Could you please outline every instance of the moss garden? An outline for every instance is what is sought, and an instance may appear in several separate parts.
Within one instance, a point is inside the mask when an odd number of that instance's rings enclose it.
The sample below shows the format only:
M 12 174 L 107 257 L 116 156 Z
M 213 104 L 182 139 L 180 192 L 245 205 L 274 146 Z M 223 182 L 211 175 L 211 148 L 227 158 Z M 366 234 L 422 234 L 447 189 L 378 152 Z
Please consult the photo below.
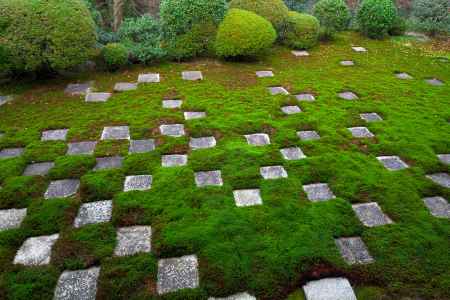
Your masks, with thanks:
M 109 1 L 83 0 L 0 0 L 0 259 L 0 299 L 76 299 L 339 300 L 450 300 L 450 57 L 448 1 L 364 1 L 323 0 L 317 1 L 215 0 Z

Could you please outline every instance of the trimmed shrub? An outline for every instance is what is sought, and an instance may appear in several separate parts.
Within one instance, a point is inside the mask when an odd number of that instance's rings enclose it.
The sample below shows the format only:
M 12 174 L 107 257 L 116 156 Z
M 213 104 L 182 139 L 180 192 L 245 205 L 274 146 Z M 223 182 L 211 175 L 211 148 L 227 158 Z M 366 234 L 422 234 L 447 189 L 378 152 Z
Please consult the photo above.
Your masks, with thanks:
M 315 17 L 319 20 L 321 28 L 321 32 L 324 37 L 331 38 L 336 32 L 346 30 L 351 20 L 351 14 L 349 9 L 344 0 L 320 0 L 314 7 L 313 13 Z
M 217 55 L 221 57 L 227 57 L 250 56 L 256 55 L 271 46 L 276 39 L 276 32 L 271 23 L 262 17 L 252 12 L 239 9 L 230 9 L 221 25 L 220 24 L 216 38 L 215 47 Z
M 393 36 L 399 36 L 404 34 L 406 30 L 407 26 L 405 19 L 401 18 L 403 17 L 398 16 L 394 21 L 391 28 L 389 29 L 388 33 Z
M 413 15 L 417 25 L 418 29 L 423 31 L 431 35 L 434 35 L 441 32 L 450 32 L 450 13 L 449 15 L 450 3 L 446 0 L 415 0 L 413 6 Z
M 357 15 L 359 25 L 361 32 L 371 38 L 381 38 L 385 36 L 392 27 L 397 17 L 397 11 L 395 5 L 392 0 L 364 0 L 362 3 Z
M 41 1 L 19 0 L 1 0 L 0 5 L 0 39 L 2 46 L 2 58 L 0 62 L 0 68 L 9 72 L 28 72 L 48 70 L 65 70 L 84 63 L 89 57 L 96 43 L 95 25 L 89 12 L 84 3 L 79 0 L 55 0 Z
M 113 70 L 117 69 L 127 64 L 128 62 L 129 53 L 127 48 L 123 45 L 119 43 L 111 43 L 109 44 L 108 44 L 103 48 L 102 53 L 104 60 L 108 68 L 108 69 Z
M 312 47 L 317 44 L 319 33 L 320 25 L 318 20 L 314 16 L 291 11 L 293 12 L 289 12 L 289 16 L 287 20 L 285 30 L 283 34 L 283 42 L 290 47 L 298 49 L 307 49 Z

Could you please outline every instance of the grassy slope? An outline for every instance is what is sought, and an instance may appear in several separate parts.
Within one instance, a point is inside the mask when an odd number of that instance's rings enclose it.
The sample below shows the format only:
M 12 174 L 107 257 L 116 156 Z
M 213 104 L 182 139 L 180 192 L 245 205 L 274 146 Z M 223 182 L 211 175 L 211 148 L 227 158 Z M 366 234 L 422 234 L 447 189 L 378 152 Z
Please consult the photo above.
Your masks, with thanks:
M 22 229 L 0 233 L 0 298 L 21 299 L 43 299 L 51 297 L 59 272 L 67 268 L 75 269 L 97 264 L 102 266 L 99 295 L 103 298 L 148 298 L 154 290 L 156 275 L 156 259 L 195 253 L 200 257 L 201 289 L 171 296 L 181 299 L 193 299 L 248 290 L 264 299 L 282 299 L 308 279 L 336 275 L 346 275 L 354 284 L 379 286 L 394 299 L 399 295 L 420 294 L 431 299 L 450 299 L 449 221 L 432 217 L 421 201 L 422 196 L 442 195 L 450 200 L 450 191 L 436 186 L 424 178 L 424 173 L 441 171 L 449 172 L 449 168 L 439 163 L 435 153 L 450 153 L 450 64 L 420 56 L 419 51 L 387 41 L 369 41 L 354 35 L 344 35 L 336 42 L 315 48 L 310 58 L 294 59 L 287 49 L 274 49 L 270 55 L 256 63 L 230 63 L 207 61 L 185 64 L 167 64 L 145 69 L 162 73 L 162 84 L 141 86 L 137 91 L 116 95 L 106 104 L 85 104 L 80 99 L 64 97 L 63 88 L 70 80 L 40 83 L 24 92 L 15 102 L 0 109 L 0 130 L 7 132 L 7 137 L 0 141 L 0 148 L 18 145 L 28 146 L 24 158 L 0 162 L 0 180 L 5 188 L 0 193 L 0 208 L 31 207 Z M 60 143 L 42 144 L 38 139 L 43 129 L 68 127 L 70 140 L 88 140 L 99 139 L 103 125 L 128 124 L 134 139 L 153 137 L 161 144 L 154 153 L 127 156 L 123 170 L 88 173 L 92 160 L 58 158 L 58 169 L 50 174 L 53 178 L 82 177 L 81 196 L 73 200 L 41 201 L 42 181 L 28 182 L 13 176 L 20 175 L 27 160 L 54 160 L 66 151 Z M 173 139 L 160 137 L 156 128 L 163 122 L 185 122 L 190 137 L 214 135 L 219 139 L 217 148 L 189 153 L 189 167 L 166 169 L 160 168 L 160 154 L 187 152 L 188 138 Z M 114 246 L 114 227 L 149 223 L 153 228 L 153 254 L 119 259 L 110 259 Z M 44 268 L 19 268 L 11 265 L 14 253 L 26 237 L 61 232 L 61 237 L 52 254 L 53 265 Z M 109 199 L 114 196 L 113 225 L 94 225 L 74 231 L 71 224 L 80 202 Z M 345 266 L 334 244 L 333 237 L 361 235 L 377 262 L 368 266 Z M 350 203 L 376 201 L 394 221 L 393 225 L 369 229 L 363 227 L 353 213 Z M 280 105 L 297 102 L 291 97 L 269 95 L 266 86 L 283 85 L 292 93 L 310 91 L 317 95 L 317 102 L 300 104 L 305 113 L 287 117 L 280 112 Z M 302 184 L 328 182 L 339 199 L 324 203 L 310 203 L 301 189 Z M 151 192 L 119 194 L 124 176 L 132 174 L 153 174 L 154 182 Z M 366 125 L 358 116 L 363 112 L 378 112 L 386 121 L 367 125 L 376 136 L 375 140 L 353 140 L 346 127 Z M 232 198 L 232 189 L 261 187 L 264 205 L 250 208 L 236 208 Z M 111 90 L 116 81 L 134 81 L 143 69 L 136 69 L 116 74 L 92 74 L 81 79 L 94 79 L 99 90 Z M 206 110 L 207 119 L 184 121 L 180 112 L 161 109 L 161 99 L 176 96 L 185 100 L 183 110 Z M 199 189 L 194 186 L 193 172 L 222 169 L 224 187 Z M 408 171 L 388 172 L 374 158 L 382 154 L 400 156 L 412 166 Z M 283 164 L 289 173 L 289 179 L 263 182 L 259 174 L 259 166 Z M 284 162 L 278 151 L 281 147 L 299 145 L 310 158 L 297 162 Z M 261 132 L 270 133 L 272 146 L 258 148 L 247 146 L 242 134 Z M 127 147 L 119 143 L 101 143 L 96 152 L 97 156 L 126 152 Z M 196 83 L 181 81 L 179 72 L 187 69 L 203 70 L 206 80 Z M 301 143 L 294 133 L 302 129 L 317 129 L 323 138 L 319 141 Z M 336 93 L 348 89 L 357 93 L 362 99 L 351 103 L 337 99 Z M 273 68 L 275 78 L 256 80 L 254 71 Z M 443 87 L 432 87 L 423 82 L 424 77 L 438 77 L 448 83 Z M 411 81 L 401 81 L 394 78 L 395 71 L 405 71 L 416 78 Z M 350 44 L 367 46 L 369 54 L 358 54 L 351 51 Z M 341 59 L 354 59 L 358 65 L 349 69 L 338 65 Z M 18 187 L 26 187 L 26 193 L 15 193 Z M 11 203 L 11 194 L 18 194 L 16 203 Z

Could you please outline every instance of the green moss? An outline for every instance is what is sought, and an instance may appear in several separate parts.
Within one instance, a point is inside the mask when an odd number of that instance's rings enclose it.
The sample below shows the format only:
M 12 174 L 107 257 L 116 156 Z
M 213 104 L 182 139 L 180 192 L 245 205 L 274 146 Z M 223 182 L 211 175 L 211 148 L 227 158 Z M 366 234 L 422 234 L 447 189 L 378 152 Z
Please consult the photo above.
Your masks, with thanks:
M 81 177 L 80 192 L 83 199 L 87 201 L 105 200 L 112 199 L 114 195 L 123 190 L 123 183 L 125 178 L 121 170 L 104 170 L 106 171 L 91 172 Z
M 95 158 L 90 156 L 80 155 L 78 156 L 66 156 L 60 157 L 55 160 L 55 166 L 49 171 L 49 176 L 52 180 L 74 178 L 79 178 L 89 171 L 93 169 L 96 163 Z
M 22 158 L 10 158 L 12 159 L 8 159 L 0 160 L 0 182 L 3 182 L 6 178 L 16 176 L 20 176 L 23 172 L 26 166 L 26 161 Z
M 62 156 L 66 153 L 67 147 L 64 142 L 54 141 L 56 142 L 50 141 L 51 142 L 35 142 L 28 145 L 27 146 L 24 153 L 24 157 L 27 161 L 32 162 L 43 162 L 52 161 L 56 159 L 57 157 Z
M 46 181 L 44 178 L 36 176 L 36 177 L 23 176 L 19 177 L 10 177 L 3 183 L 3 187 L 0 191 L 0 208 L 21 208 L 28 207 L 32 201 L 34 199 L 42 197 L 46 189 Z

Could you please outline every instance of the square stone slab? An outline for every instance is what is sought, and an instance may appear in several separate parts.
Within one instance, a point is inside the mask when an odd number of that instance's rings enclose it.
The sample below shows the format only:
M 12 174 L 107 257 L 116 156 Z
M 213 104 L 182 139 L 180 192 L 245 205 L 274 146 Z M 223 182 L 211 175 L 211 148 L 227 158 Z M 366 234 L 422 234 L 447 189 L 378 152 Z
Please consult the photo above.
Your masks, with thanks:
M 129 152 L 130 154 L 141 153 L 147 153 L 152 151 L 156 148 L 154 139 L 148 139 L 144 140 L 131 140 L 130 143 Z
M 74 223 L 74 227 L 77 228 L 81 227 L 85 225 L 109 222 L 111 220 L 112 212 L 112 200 L 107 200 L 105 201 L 100 201 L 82 204 L 75 219 Z
M 96 141 L 87 141 L 83 142 L 78 142 L 70 143 L 68 144 L 68 148 L 67 155 L 93 155 L 96 147 L 97 143 Z
M 397 73 L 395 74 L 396 78 L 403 80 L 409 80 L 413 79 L 413 77 L 407 73 L 401 72 L 403 73 Z
M 85 98 L 85 102 L 107 102 L 108 100 L 112 95 L 111 93 L 103 92 L 90 92 L 86 94 Z
M 391 219 L 383 213 L 379 206 L 376 202 L 367 203 L 359 204 L 352 205 L 353 210 L 359 219 L 365 226 L 369 227 L 373 227 L 380 226 L 393 223 Z
M 97 161 L 96 167 L 95 165 L 94 170 L 98 170 L 113 169 L 121 168 L 123 163 L 124 158 L 119 156 L 116 156 L 112 157 L 108 157 L 96 158 L 96 163 Z
M 262 200 L 259 189 L 245 189 L 241 190 L 234 190 L 233 193 L 235 202 L 238 207 L 244 207 L 258 205 L 262 205 Z
M 270 77 L 274 77 L 274 75 L 272 71 L 257 71 L 256 74 L 257 77 L 261 78 Z
M 190 138 L 190 140 L 189 145 L 192 150 L 204 149 L 208 148 L 212 148 L 216 146 L 216 140 L 214 136 L 212 136 L 210 137 Z
M 59 234 L 52 234 L 54 235 L 45 236 L 33 237 L 26 239 L 22 245 L 17 252 L 14 260 L 14 264 L 20 264 L 28 266 L 46 265 L 50 263 L 51 255 L 51 251 L 53 246 L 59 237 Z
M 376 113 L 362 113 L 361 115 L 360 113 L 360 118 L 365 121 L 371 123 L 369 122 L 374 122 L 383 121 L 383 119 Z
M 124 187 L 124 192 L 133 191 L 145 191 L 151 189 L 152 181 L 152 176 L 150 175 L 137 175 L 135 176 L 127 176 L 125 180 Z
M 204 112 L 184 112 L 184 116 L 185 120 L 189 120 L 196 119 L 204 118 L 206 117 L 206 113 Z
M 54 162 L 44 162 L 42 163 L 38 163 L 32 164 L 27 166 L 23 174 L 23 176 L 44 176 L 48 174 L 50 170 L 55 166 Z
M 167 125 L 160 125 L 160 131 L 162 135 L 174 137 L 180 137 L 185 135 L 184 125 L 182 124 L 169 124 Z
M 198 71 L 186 71 L 182 72 L 182 79 L 184 80 L 195 81 L 199 80 L 203 80 L 203 77 L 202 72 Z
M 255 134 L 245 135 L 246 140 L 249 145 L 258 146 L 262 146 L 269 145 L 270 143 L 270 139 L 268 135 L 266 134 L 260 133 Z
M 357 47 L 352 47 L 353 51 L 358 52 L 367 52 L 367 49 L 363 47 L 355 46 Z
M 410 167 L 397 156 L 381 156 L 376 158 L 378 159 L 377 160 L 381 162 L 385 168 L 391 171 L 400 170 L 407 168 L 409 168 Z
M 70 271 L 64 271 L 59 278 L 54 294 L 53 300 L 95 300 L 97 291 L 97 283 L 98 277 L 100 273 L 100 267 L 94 267 L 89 269 L 84 270 Z
M 366 264 L 374 262 L 374 260 L 369 253 L 366 246 L 360 237 L 352 237 L 348 238 L 339 238 L 334 240 L 344 260 L 350 265 L 355 264 Z
M 345 61 L 341 61 L 340 64 L 342 66 L 353 66 L 355 65 L 354 61 L 350 60 L 343 60 Z
M 290 52 L 296 57 L 305 57 L 310 55 L 308 51 L 300 51 L 294 50 Z
M 41 142 L 42 141 L 65 141 L 67 137 L 68 129 L 60 129 L 56 130 L 50 130 L 42 132 Z
M 93 84 L 92 80 L 91 82 L 81 83 L 72 84 L 68 84 L 66 88 L 65 89 L 64 93 L 71 96 L 80 96 L 85 95 L 90 92 L 91 89 L 93 85 Z
M 353 128 L 348 128 L 354 138 L 373 138 L 375 135 L 369 131 L 369 129 L 365 127 L 351 127 Z
M 436 196 L 438 197 L 428 197 L 423 199 L 424 203 L 429 210 L 432 215 L 436 217 L 443 218 L 450 218 L 450 205 L 447 201 L 447 200 L 442 197 Z
M 306 300 L 357 300 L 356 296 L 349 282 L 346 278 L 327 278 L 309 282 L 303 286 L 303 290 L 305 294 Z
M 303 185 L 304 190 L 307 195 L 308 200 L 315 202 L 327 201 L 336 198 L 336 197 L 326 183 L 317 183 L 315 184 Z
M 9 95 L 5 96 L 0 96 L 0 106 L 1 106 L 9 102 L 13 101 L 14 97 L 13 99 L 13 96 Z
M 162 102 L 162 106 L 163 108 L 172 109 L 181 108 L 183 101 L 181 100 L 163 100 Z
M 113 126 L 111 127 L 104 127 L 101 137 L 101 140 L 129 140 L 130 138 L 129 126 Z
M 287 172 L 286 171 L 283 166 L 267 166 L 265 167 L 261 167 L 260 169 L 260 173 L 263 178 L 267 180 L 270 179 L 274 179 L 287 178 L 288 176 Z
M 138 79 L 138 83 L 159 83 L 160 81 L 160 74 L 156 73 L 150 73 L 146 74 L 139 74 Z
M 432 79 L 426 79 L 425 81 L 429 84 L 433 86 L 443 86 L 444 84 L 441 80 L 434 78 L 430 78 Z
M 158 294 L 164 294 L 182 289 L 193 289 L 199 287 L 199 282 L 198 261 L 196 255 L 190 255 L 177 258 L 162 259 L 158 261 L 157 290 Z
M 52 181 L 48 187 L 47 191 L 45 192 L 44 197 L 45 199 L 62 198 L 73 196 L 77 193 L 78 190 L 80 185 L 80 181 L 79 180 L 71 179 L 65 179 L 67 180 L 62 180 Z
M 298 101 L 309 102 L 314 102 L 316 100 L 314 95 L 306 93 L 302 93 L 304 94 L 299 94 L 295 96 Z
M 5 159 L 18 157 L 22 155 L 24 151 L 24 148 L 7 148 L 9 149 L 4 149 L 0 150 L 0 159 Z
M 12 229 L 19 228 L 23 220 L 26 216 L 27 212 L 26 208 L 22 209 L 14 209 L 0 210 L 0 232 L 6 230 Z
M 450 175 L 445 173 L 438 173 L 434 174 L 428 175 L 426 177 L 433 181 L 435 183 L 441 186 L 446 188 L 450 188 Z
M 278 86 L 276 87 L 269 87 L 268 89 L 271 95 L 289 95 L 289 92 L 283 87 Z
M 296 147 L 292 147 L 290 148 L 285 148 L 280 150 L 280 151 L 282 155 L 285 160 L 298 160 L 306 158 L 306 156 L 300 148 Z
M 150 226 L 134 226 L 128 227 L 119 228 L 117 232 L 117 243 L 114 251 L 114 255 L 119 256 L 129 256 L 134 255 L 140 253 L 147 253 L 151 252 L 151 241 L 152 231 Z
M 174 154 L 172 155 L 163 155 L 162 158 L 162 166 L 165 167 L 172 167 L 183 166 L 187 165 L 188 160 L 188 156 L 186 155 Z
M 297 131 L 297 136 L 303 141 L 319 140 L 320 139 L 320 135 L 315 131 L 299 131 L 298 133 Z
M 441 162 L 442 163 L 448 165 L 450 165 L 450 154 L 438 154 L 437 156 L 438 158 Z
M 231 296 L 219 298 L 211 297 L 208 298 L 208 300 L 257 300 L 256 297 L 255 297 L 251 295 L 246 292 L 242 293 L 239 293 Z
M 120 82 L 115 84 L 114 89 L 115 92 L 123 92 L 127 91 L 136 90 L 137 89 L 137 85 L 136 83 L 132 83 Z
M 221 186 L 224 184 L 223 183 L 220 170 L 215 170 L 217 171 L 196 172 L 195 175 L 195 180 L 197 187 L 214 186 Z
M 349 91 L 344 91 L 346 92 L 342 92 L 338 94 L 339 98 L 344 99 L 342 100 L 347 100 L 351 101 L 352 100 L 356 100 L 360 98 L 354 93 Z
M 281 109 L 281 111 L 285 114 L 289 115 L 294 114 L 300 113 L 303 111 L 297 106 L 283 106 Z

